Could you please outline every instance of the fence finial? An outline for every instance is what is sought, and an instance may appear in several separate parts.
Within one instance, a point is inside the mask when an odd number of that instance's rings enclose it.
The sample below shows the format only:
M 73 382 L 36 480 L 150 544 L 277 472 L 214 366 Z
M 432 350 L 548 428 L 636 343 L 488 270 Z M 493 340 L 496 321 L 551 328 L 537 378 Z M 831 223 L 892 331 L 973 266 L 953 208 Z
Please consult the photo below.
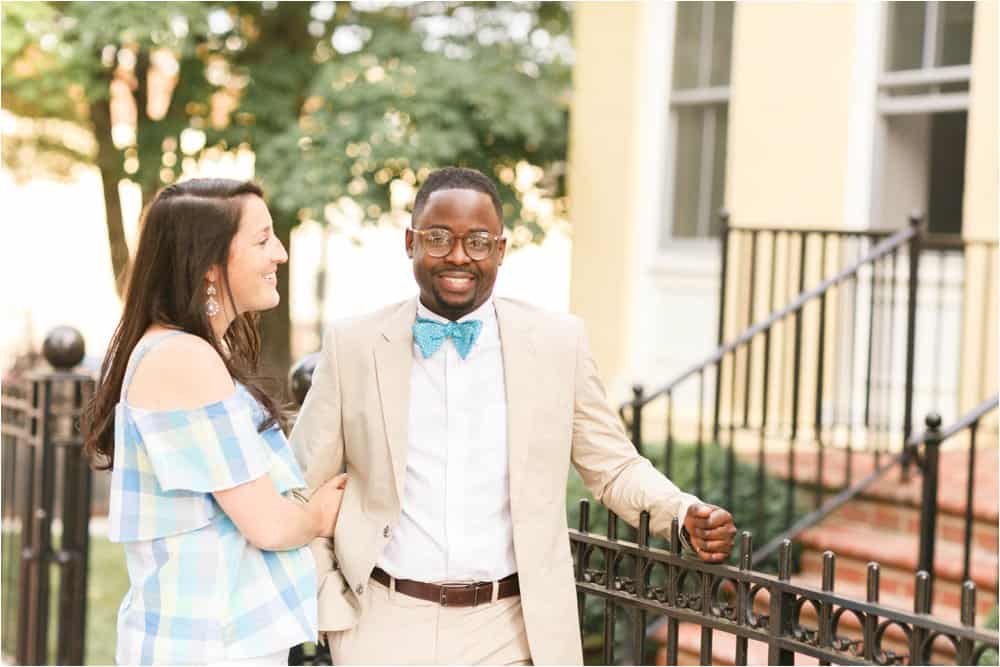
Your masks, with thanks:
M 64 325 L 53 328 L 47 335 L 43 342 L 42 353 L 47 362 L 56 370 L 68 371 L 77 365 L 83 360 L 85 353 L 85 346 L 84 339 L 80 331 L 71 326 Z

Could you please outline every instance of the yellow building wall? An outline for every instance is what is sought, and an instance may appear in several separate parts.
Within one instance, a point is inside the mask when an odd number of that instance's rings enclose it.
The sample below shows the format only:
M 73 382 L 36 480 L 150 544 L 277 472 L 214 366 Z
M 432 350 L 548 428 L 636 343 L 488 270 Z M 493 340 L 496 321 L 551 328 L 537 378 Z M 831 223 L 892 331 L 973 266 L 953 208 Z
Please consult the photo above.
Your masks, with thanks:
M 739 3 L 734 26 L 726 202 L 736 224 L 836 227 L 842 225 L 844 209 L 855 11 L 853 4 L 783 3 Z
M 637 36 L 643 9 L 639 3 L 574 3 L 572 7 L 576 58 L 574 69 L 574 95 L 570 123 L 568 191 L 573 240 L 571 257 L 570 310 L 584 319 L 595 359 L 605 381 L 618 388 L 629 380 L 622 375 L 627 371 L 631 338 L 632 276 L 629 268 L 634 262 L 637 157 L 634 130 L 639 99 L 636 89 L 639 53 Z
M 843 229 L 848 181 L 848 154 L 857 8 L 851 3 L 739 3 L 735 13 L 728 145 L 726 205 L 736 226 Z M 732 339 L 752 323 L 764 319 L 770 311 L 766 286 L 769 271 L 763 271 L 774 261 L 779 308 L 798 292 L 797 263 L 790 267 L 769 258 L 761 261 L 755 285 L 734 275 L 727 290 L 725 338 Z M 812 424 L 815 400 L 818 339 L 808 334 L 802 341 L 801 389 L 798 401 L 801 424 Z M 789 420 L 792 401 L 790 376 L 779 380 L 780 364 L 770 365 L 771 387 L 783 387 L 787 396 L 771 396 L 767 409 L 772 419 Z M 791 359 L 793 347 L 792 319 L 777 328 L 771 338 L 772 354 Z M 762 387 L 763 356 L 761 339 L 756 346 L 752 367 L 752 387 Z M 819 306 L 811 303 L 803 312 L 803 331 L 812 332 L 818 329 Z M 824 270 L 817 261 L 806 267 L 805 286 L 816 285 Z M 832 335 L 838 293 L 828 297 L 827 333 Z M 750 414 L 760 414 L 761 391 L 754 391 L 749 400 Z M 737 355 L 735 377 L 745 378 L 747 354 Z M 723 396 L 730 395 L 729 380 L 733 372 L 728 363 L 723 375 Z M 745 240 L 732 243 L 730 258 L 747 251 Z M 828 269 L 839 265 L 842 260 L 830 251 L 825 259 Z M 743 405 L 743 382 L 738 379 L 734 397 L 738 405 Z M 810 253 L 819 258 L 819 237 L 810 240 Z M 757 292 L 754 314 L 746 312 L 752 290 Z M 828 392 L 836 377 L 827 370 L 823 383 Z M 832 346 L 826 344 L 823 352 L 829 363 Z M 762 237 L 765 252 L 772 239 Z
M 998 275 L 996 243 L 998 238 L 998 207 L 997 196 L 1000 173 L 997 150 L 998 140 L 998 10 L 996 1 L 981 1 L 976 4 L 974 24 L 971 85 L 969 106 L 963 222 L 963 236 L 970 240 L 988 242 L 970 246 L 966 253 L 966 288 L 964 296 L 964 317 L 960 395 L 960 412 L 966 411 L 997 391 L 997 365 L 998 331 L 997 327 Z

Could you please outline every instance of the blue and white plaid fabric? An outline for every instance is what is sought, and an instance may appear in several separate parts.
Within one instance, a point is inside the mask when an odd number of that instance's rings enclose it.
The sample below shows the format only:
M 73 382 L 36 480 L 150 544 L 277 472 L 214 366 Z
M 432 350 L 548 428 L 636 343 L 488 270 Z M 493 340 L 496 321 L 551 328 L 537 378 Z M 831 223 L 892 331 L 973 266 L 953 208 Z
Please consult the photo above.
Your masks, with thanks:
M 110 538 L 124 544 L 131 586 L 119 610 L 116 661 L 120 664 L 184 664 L 213 662 L 270 654 L 305 641 L 314 641 L 317 635 L 317 584 L 314 561 L 308 547 L 284 551 L 262 551 L 249 543 L 215 501 L 211 492 L 227 489 L 268 474 L 279 492 L 285 494 L 306 485 L 285 437 L 277 426 L 258 434 L 264 411 L 244 387 L 240 386 L 228 399 L 193 410 L 150 411 L 131 407 L 124 400 L 117 405 L 115 451 L 110 502 Z M 130 371 L 149 348 L 159 337 L 134 353 Z

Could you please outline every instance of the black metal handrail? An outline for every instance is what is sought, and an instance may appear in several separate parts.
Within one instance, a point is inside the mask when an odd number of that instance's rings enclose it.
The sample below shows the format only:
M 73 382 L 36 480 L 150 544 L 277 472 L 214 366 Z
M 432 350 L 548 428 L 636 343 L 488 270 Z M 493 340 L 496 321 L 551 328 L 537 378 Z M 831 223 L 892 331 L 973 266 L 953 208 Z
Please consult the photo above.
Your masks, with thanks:
M 918 234 L 919 219 L 915 219 L 913 225 L 896 233 L 882 241 L 869 251 L 866 255 L 832 277 L 824 280 L 815 287 L 801 294 L 785 307 L 773 313 L 764 320 L 750 327 L 731 341 L 720 346 L 700 362 L 693 365 L 666 384 L 650 393 L 643 392 L 641 396 L 625 402 L 619 407 L 619 415 L 628 422 L 624 412 L 625 407 L 640 408 L 661 396 L 666 395 L 687 379 L 719 363 L 728 354 L 733 352 L 790 315 L 800 313 L 806 304 L 817 299 L 833 287 L 857 275 L 860 269 L 888 255 L 904 246 Z M 831 233 L 820 230 L 802 230 L 807 233 L 814 234 Z M 791 230 L 777 230 L 753 228 L 753 231 L 793 231 Z M 872 232 L 872 236 L 881 236 Z
M 998 633 L 975 628 L 976 586 L 971 580 L 962 585 L 960 625 L 949 624 L 930 615 L 931 578 L 926 571 L 916 573 L 913 613 L 879 604 L 880 568 L 875 562 L 868 565 L 866 598 L 863 602 L 834 593 L 836 558 L 832 551 L 824 553 L 821 589 L 791 583 L 791 541 L 782 540 L 777 577 L 753 571 L 751 563 L 752 537 L 746 530 L 741 534 L 739 567 L 707 564 L 681 554 L 678 519 L 673 519 L 668 551 L 649 547 L 649 513 L 641 514 L 636 543 L 617 539 L 617 517 L 608 511 L 608 536 L 590 534 L 588 501 L 580 500 L 579 530 L 570 530 L 581 622 L 585 615 L 587 595 L 604 600 L 602 664 L 616 664 L 615 629 L 622 609 L 630 626 L 628 648 L 634 665 L 645 662 L 648 616 L 656 613 L 666 619 L 666 664 L 678 664 L 680 622 L 694 623 L 700 627 L 699 664 L 714 664 L 713 639 L 718 631 L 737 637 L 732 664 L 748 665 L 750 639 L 768 645 L 768 664 L 794 665 L 796 653 L 811 656 L 826 664 L 926 664 L 941 644 L 954 648 L 955 664 L 977 664 L 985 652 L 998 647 Z M 901 631 L 906 644 L 889 647 L 886 630 L 894 626 Z M 816 611 L 816 627 L 808 627 L 800 618 L 807 605 Z M 852 633 L 840 623 L 847 615 L 856 618 L 859 628 Z M 590 562 L 598 555 L 601 563 Z

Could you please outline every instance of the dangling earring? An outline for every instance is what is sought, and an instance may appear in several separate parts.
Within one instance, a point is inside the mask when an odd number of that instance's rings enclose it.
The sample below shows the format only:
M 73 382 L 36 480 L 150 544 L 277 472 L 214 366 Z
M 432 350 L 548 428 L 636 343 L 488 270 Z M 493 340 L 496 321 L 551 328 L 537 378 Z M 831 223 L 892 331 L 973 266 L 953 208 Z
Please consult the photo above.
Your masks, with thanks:
M 218 315 L 220 311 L 220 307 L 217 301 L 213 298 L 217 292 L 214 283 L 210 283 L 206 290 L 207 299 L 205 303 L 205 312 L 210 318 Z

